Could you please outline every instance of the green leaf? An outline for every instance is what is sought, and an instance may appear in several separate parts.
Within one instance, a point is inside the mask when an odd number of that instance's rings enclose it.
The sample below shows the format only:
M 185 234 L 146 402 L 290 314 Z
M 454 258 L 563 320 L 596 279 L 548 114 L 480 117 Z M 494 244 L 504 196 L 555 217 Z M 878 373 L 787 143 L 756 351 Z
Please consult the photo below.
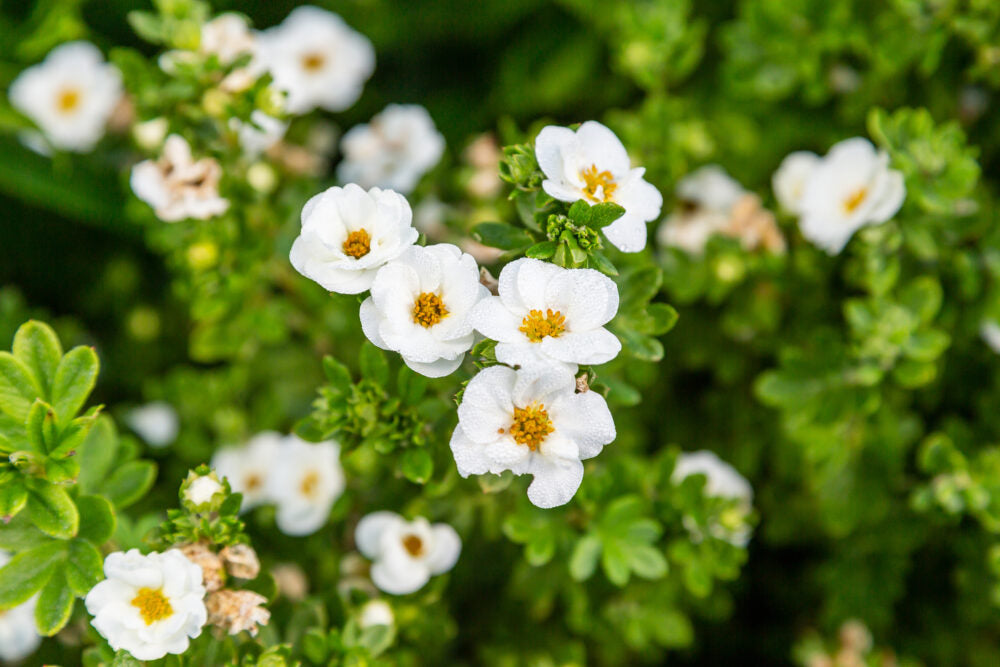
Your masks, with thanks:
M 621 217 L 625 213 L 625 209 L 621 206 L 612 202 L 605 202 L 594 205 L 590 210 L 588 225 L 594 228 L 601 228 L 605 227 Z
M 602 253 L 598 251 L 592 251 L 588 256 L 589 268 L 593 268 L 610 277 L 615 277 L 620 274 L 612 262 Z
M 573 203 L 568 210 L 567 217 L 578 223 L 586 224 L 590 223 L 591 207 L 585 200 L 581 199 Z
M 533 245 L 526 250 L 526 256 L 530 258 L 541 259 L 550 259 L 555 253 L 558 245 L 556 241 L 544 241 Z
M 367 342 L 362 347 L 360 355 L 360 365 L 362 374 L 365 378 L 374 382 L 381 387 L 386 388 L 389 381 L 389 370 L 388 363 L 383 352 L 371 343 Z
M 87 415 L 74 419 L 66 426 L 58 437 L 58 443 L 50 450 L 49 455 L 54 458 L 66 456 L 76 451 L 83 446 L 91 429 L 97 422 L 99 415 L 99 406 L 89 410 Z
M 137 660 L 124 650 L 118 650 L 115 654 L 110 667 L 142 667 L 144 663 Z
M 545 532 L 536 533 L 533 537 L 527 544 L 525 550 L 525 558 L 530 565 L 537 567 L 544 565 L 550 561 L 555 554 L 556 546 L 555 537 L 553 531 L 543 531 Z
M 111 502 L 102 496 L 86 495 L 77 498 L 76 503 L 80 517 L 78 537 L 89 540 L 96 545 L 100 545 L 109 540 L 114 533 L 116 526 L 116 519 Z
M 66 556 L 65 543 L 58 541 L 52 541 L 22 552 L 13 557 L 4 567 L 0 568 L 0 610 L 11 608 L 25 602 L 48 582 L 57 563 Z
M 513 250 L 527 247 L 532 244 L 533 238 L 522 229 L 506 223 L 498 222 L 483 222 L 475 226 L 471 232 L 473 239 L 487 246 L 507 250 Z
M 653 546 L 646 544 L 630 544 L 627 553 L 629 567 L 637 576 L 647 579 L 659 579 L 667 573 L 667 561 L 663 554 Z
M 83 597 L 99 582 L 104 578 L 103 571 L 103 562 L 101 554 L 95 546 L 86 540 L 76 538 L 69 542 L 67 565 L 65 569 L 65 579 L 72 591 L 78 596 Z
M 400 466 L 400 468 L 406 478 L 412 482 L 419 484 L 424 484 L 429 481 L 433 473 L 433 461 L 428 451 L 423 448 L 410 447 L 404 452 Z
M 416 405 L 425 394 L 427 386 L 427 378 L 415 372 L 404 365 L 400 367 L 397 378 L 397 385 L 400 399 L 405 403 L 412 405 Z
M 107 414 L 98 418 L 77 451 L 76 457 L 80 463 L 80 471 L 78 482 L 80 489 L 85 493 L 91 493 L 100 490 L 109 474 L 112 464 L 116 457 L 119 449 L 117 433 L 112 419 Z
M 40 399 L 36 399 L 30 410 L 25 424 L 29 442 L 34 451 L 40 454 L 47 454 L 49 450 L 58 444 L 58 436 L 55 432 L 55 415 L 51 407 Z
M 30 549 L 50 541 L 51 539 L 32 525 L 26 514 L 22 512 L 6 523 L 0 521 L 0 548 L 15 553 Z
M 49 396 L 59 362 L 63 354 L 60 342 L 54 331 L 47 324 L 34 320 L 30 320 L 21 326 L 15 334 L 12 348 L 14 356 L 20 360 L 33 374 L 45 397 Z
M 677 311 L 670 305 L 663 303 L 650 303 L 647 308 L 646 311 L 652 320 L 648 333 L 656 335 L 661 335 L 666 333 L 674 327 L 679 318 Z
M 909 358 L 919 362 L 932 362 L 942 355 L 950 343 L 950 337 L 942 331 L 930 329 L 912 334 L 903 347 L 903 353 Z
M 75 597 L 72 590 L 67 586 L 65 573 L 56 568 L 42 590 L 35 609 L 35 620 L 39 633 L 45 636 L 53 636 L 66 625 L 72 610 Z
M 569 571 L 572 578 L 577 581 L 584 581 L 590 578 L 596 568 L 602 549 L 601 540 L 595 535 L 591 534 L 585 536 L 578 541 L 575 546 L 569 562 Z
M 118 509 L 122 509 L 132 504 L 144 496 L 151 487 L 156 477 L 156 465 L 150 461 L 129 461 L 117 469 L 101 488 L 103 493 L 114 505 Z
M 42 393 L 31 372 L 21 361 L 8 352 L 0 352 L 0 410 L 9 415 L 19 422 L 24 422 L 36 398 L 40 397 Z
M 301 647 L 304 654 L 309 661 L 315 664 L 324 664 L 327 660 L 329 649 L 327 645 L 327 636 L 325 632 L 319 628 L 314 627 L 307 630 L 300 640 Z
M 93 348 L 81 346 L 73 349 L 62 358 L 55 375 L 52 391 L 52 404 L 61 422 L 67 422 L 73 418 L 83 405 L 95 385 L 99 366 L 98 358 Z
M 627 584 L 630 576 L 628 557 L 617 540 L 606 540 L 603 544 L 603 548 L 601 560 L 602 568 L 609 581 L 618 587 L 622 587 Z
M 343 364 L 330 356 L 326 356 L 323 360 L 323 369 L 329 383 L 333 389 L 342 391 L 353 383 L 349 369 Z
M 8 520 L 19 513 L 26 505 L 28 494 L 23 482 L 18 475 L 15 479 L 0 486 L 0 521 Z
M 33 524 L 42 531 L 51 536 L 63 539 L 67 539 L 76 535 L 79 525 L 79 516 L 76 506 L 64 488 L 41 480 L 32 480 L 28 489 L 27 512 Z

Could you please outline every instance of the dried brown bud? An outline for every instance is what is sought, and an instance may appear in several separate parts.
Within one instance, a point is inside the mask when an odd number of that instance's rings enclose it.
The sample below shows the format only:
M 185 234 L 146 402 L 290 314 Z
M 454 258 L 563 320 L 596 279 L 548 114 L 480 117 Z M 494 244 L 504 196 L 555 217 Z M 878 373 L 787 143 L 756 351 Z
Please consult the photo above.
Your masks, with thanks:
M 280 594 L 292 601 L 297 601 L 302 599 L 308 594 L 308 582 L 306 577 L 300 567 L 294 564 L 290 563 L 279 565 L 273 568 L 271 572 L 275 580 L 277 588 Z
M 270 612 L 261 606 L 268 600 L 264 597 L 254 592 L 246 590 L 235 591 L 226 589 L 214 592 L 208 595 L 205 602 L 208 613 L 208 623 L 222 629 L 232 636 L 244 630 L 248 631 L 252 636 L 256 636 L 258 629 L 257 625 L 267 625 L 270 618 Z
M 248 580 L 256 578 L 260 571 L 260 564 L 257 554 L 251 546 L 244 544 L 235 544 L 223 548 L 219 555 L 223 562 L 228 573 L 234 577 Z
M 203 576 L 203 584 L 209 593 L 221 589 L 225 582 L 225 574 L 222 561 L 219 556 L 200 543 L 181 545 L 177 547 L 190 561 L 201 568 Z
M 843 623 L 839 632 L 839 638 L 842 645 L 843 646 L 859 653 L 867 653 L 872 649 L 873 643 L 873 639 L 871 634 L 865 624 L 858 620 L 852 619 Z
M 590 390 L 588 376 L 586 372 L 576 378 L 576 393 L 584 393 Z
M 752 250 L 761 247 L 771 252 L 780 253 L 785 251 L 785 241 L 777 225 L 773 214 L 761 206 L 761 201 L 756 195 L 748 193 L 738 200 L 732 207 L 727 227 L 722 231 L 727 235 L 738 238 L 746 250 Z
M 498 281 L 486 267 L 480 267 L 480 283 L 484 286 L 494 295 L 498 295 Z

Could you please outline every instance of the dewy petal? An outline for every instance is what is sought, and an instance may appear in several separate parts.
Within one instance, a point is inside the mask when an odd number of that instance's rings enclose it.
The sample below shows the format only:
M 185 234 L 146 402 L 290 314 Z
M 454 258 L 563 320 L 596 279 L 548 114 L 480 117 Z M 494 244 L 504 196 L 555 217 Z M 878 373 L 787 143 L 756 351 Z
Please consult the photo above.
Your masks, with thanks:
M 629 170 L 630 164 L 627 152 L 618 137 L 607 127 L 596 121 L 585 121 L 576 132 L 576 138 L 579 142 L 587 159 L 591 164 L 596 165 L 599 171 L 608 171 L 617 176 L 625 173 Z
M 447 376 L 454 372 L 461 364 L 464 359 L 464 353 L 453 359 L 441 358 L 429 363 L 416 361 L 410 359 L 404 356 L 403 361 L 413 371 L 430 378 L 438 378 Z M 471 340 L 469 346 L 471 348 Z
M 575 391 L 575 380 L 571 372 L 561 365 L 546 365 L 522 370 L 516 373 L 515 380 L 511 393 L 511 397 L 515 406 L 523 407 L 537 401 L 545 405 L 550 405 L 564 395 Z
M 390 349 L 379 333 L 379 326 L 380 316 L 372 298 L 369 296 L 362 303 L 359 309 L 359 317 L 364 335 L 376 346 L 382 349 L 386 350 Z
M 460 424 L 455 428 L 450 441 L 450 447 L 459 473 L 463 478 L 472 475 L 479 475 L 489 472 L 491 462 L 486 453 L 486 446 L 472 441 L 464 432 Z
M 630 253 L 639 252 L 645 248 L 647 241 L 647 229 L 645 223 L 638 215 L 632 214 L 626 209 L 626 213 L 602 230 L 605 236 L 609 242 L 623 252 Z
M 544 457 L 538 456 L 533 458 L 533 464 L 530 472 L 534 477 L 527 491 L 528 498 L 535 506 L 545 509 L 564 505 L 572 499 L 581 484 L 584 472 L 582 463 L 578 460 L 557 459 L 553 460 Z
M 564 182 L 551 179 L 545 179 L 542 184 L 542 188 L 546 193 L 555 199 L 566 202 L 575 202 L 578 200 L 586 198 L 586 194 L 579 188 L 573 185 Z
M 521 342 L 525 340 L 525 336 L 519 329 L 523 316 L 519 317 L 506 307 L 499 296 L 489 296 L 476 303 L 469 314 L 469 322 L 471 326 L 485 337 L 500 342 Z
M 588 331 L 576 332 L 568 332 L 556 338 L 546 337 L 538 345 L 544 355 L 557 361 L 569 364 L 591 364 L 596 365 L 606 363 L 615 358 L 621 351 L 621 343 L 616 336 L 605 328 L 600 328 Z
M 772 177 L 772 188 L 779 205 L 789 212 L 795 214 L 800 213 L 800 202 L 805 188 L 805 184 L 821 160 L 820 156 L 808 151 L 796 151 L 786 156 Z
M 545 305 L 560 309 L 567 321 L 567 327 L 570 331 L 583 332 L 603 326 L 616 315 L 619 305 L 619 296 L 617 286 L 610 278 L 593 269 L 565 269 L 552 277 L 544 291 Z
M 537 365 L 546 364 L 558 364 L 562 361 L 552 359 L 545 351 L 545 341 L 552 339 L 547 338 L 541 343 L 532 343 L 522 335 L 520 342 L 508 343 L 500 342 L 496 345 L 495 352 L 496 357 L 499 362 L 513 366 L 521 366 L 526 368 Z M 577 369 L 576 362 L 566 362 L 571 372 L 575 373 Z
M 462 544 L 461 539 L 455 530 L 448 524 L 438 523 L 431 526 L 432 536 L 432 545 L 431 550 L 427 557 L 427 565 L 432 574 L 440 574 L 451 570 L 459 558 Z
M 616 437 L 616 430 L 612 415 L 604 398 L 593 390 L 581 393 L 568 395 L 553 406 L 550 415 L 558 432 L 575 442 L 579 451 L 579 457 L 584 460 L 598 455 L 606 444 L 613 442 Z
M 417 562 L 410 562 L 402 564 L 384 560 L 380 560 L 371 567 L 371 577 L 374 584 L 384 592 L 395 595 L 405 595 L 415 592 L 424 586 L 430 579 L 430 570 L 425 564 Z
M 359 551 L 369 559 L 378 559 L 381 553 L 381 540 L 385 531 L 397 528 L 403 523 L 402 517 L 394 512 L 386 511 L 378 511 L 366 515 L 359 522 L 355 530 L 355 543 Z
M 511 396 L 518 374 L 512 369 L 502 366 L 494 366 L 482 370 L 468 383 L 458 410 L 459 421 L 465 433 L 472 441 L 485 444 L 494 441 L 500 428 L 506 429 L 513 414 L 513 406 Z
M 576 134 L 569 128 L 557 126 L 546 126 L 539 133 L 535 141 L 535 156 L 540 168 L 549 179 L 560 180 L 563 171 L 562 158 L 564 148 L 576 141 Z

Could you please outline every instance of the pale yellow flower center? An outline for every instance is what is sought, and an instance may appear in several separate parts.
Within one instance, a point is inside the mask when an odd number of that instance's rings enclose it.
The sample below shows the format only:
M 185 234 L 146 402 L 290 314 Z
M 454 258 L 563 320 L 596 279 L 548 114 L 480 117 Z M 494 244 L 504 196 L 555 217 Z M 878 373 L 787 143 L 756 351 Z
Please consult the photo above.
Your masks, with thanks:
M 598 171 L 597 165 L 591 165 L 590 167 L 582 171 L 581 176 L 586 184 L 584 191 L 590 199 L 606 202 L 612 200 L 612 196 L 617 188 L 612 175 L 609 171 Z M 597 194 L 598 188 L 601 188 L 603 194 L 600 199 Z
M 139 609 L 139 612 L 147 626 L 172 615 L 173 611 L 169 601 L 164 595 L 161 589 L 152 589 L 144 587 L 140 589 L 135 597 L 131 600 L 131 604 Z
M 423 542 L 419 536 L 412 534 L 408 534 L 403 538 L 402 543 L 407 552 L 414 557 L 418 557 L 423 554 L 424 550 Z
M 449 314 L 449 312 L 441 298 L 437 294 L 425 292 L 419 295 L 414 304 L 412 315 L 415 322 L 426 328 L 428 328 L 436 324 Z
M 247 491 L 253 491 L 259 489 L 262 485 L 262 481 L 260 476 L 256 473 L 252 473 L 247 475 L 244 481 L 244 486 Z
M 843 204 L 845 211 L 849 214 L 853 213 L 861 204 L 865 199 L 868 193 L 867 187 L 861 187 L 844 200 L 844 204 Z
M 536 343 L 547 337 L 558 337 L 565 332 L 565 317 L 561 312 L 548 309 L 543 315 L 542 311 L 533 309 L 523 319 L 519 331 L 525 334 L 530 341 Z
M 318 473 L 314 471 L 309 471 L 302 479 L 300 489 L 303 495 L 307 497 L 311 497 L 315 495 L 320 480 Z
M 523 408 L 519 407 L 514 408 L 513 422 L 509 429 L 509 433 L 518 444 L 527 446 L 532 451 L 537 451 L 547 436 L 554 431 L 554 427 L 543 404 L 536 402 Z M 501 434 L 503 429 L 498 430 Z
M 301 60 L 301 63 L 304 70 L 309 73 L 315 73 L 324 67 L 325 63 L 325 57 L 321 54 L 316 52 L 312 52 L 304 55 Z
M 72 87 L 67 87 L 60 91 L 56 100 L 56 105 L 58 112 L 66 114 L 71 113 L 77 109 L 81 101 L 82 97 L 80 90 Z
M 342 248 L 344 253 L 358 260 L 370 252 L 370 244 L 371 238 L 368 232 L 364 228 L 350 232 L 343 244 Z

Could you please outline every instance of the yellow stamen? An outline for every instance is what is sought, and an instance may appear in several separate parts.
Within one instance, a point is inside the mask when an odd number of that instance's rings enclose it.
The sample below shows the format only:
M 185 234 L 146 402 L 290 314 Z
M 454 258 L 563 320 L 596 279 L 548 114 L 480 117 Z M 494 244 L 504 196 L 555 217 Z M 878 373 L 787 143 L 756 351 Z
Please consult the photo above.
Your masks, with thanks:
M 513 424 L 509 427 L 509 432 L 518 444 L 525 445 L 532 451 L 538 451 L 540 445 L 548 435 L 554 431 L 554 427 L 548 416 L 545 406 L 536 402 L 531 404 L 525 408 L 514 407 Z
M 612 175 L 609 171 L 598 171 L 597 165 L 592 165 L 580 173 L 586 184 L 584 191 L 588 196 L 588 198 L 594 201 L 612 201 L 612 196 L 617 187 Z M 597 189 L 602 188 L 602 196 L 598 198 Z
M 252 491 L 257 489 L 262 486 L 262 481 L 259 475 L 252 473 L 245 478 L 244 485 L 247 491 Z
M 303 478 L 301 482 L 300 489 L 303 495 L 307 497 L 312 497 L 316 492 L 319 482 L 319 477 L 318 473 L 314 471 L 309 471 Z
M 861 187 L 847 198 L 844 202 L 845 211 L 849 214 L 854 212 L 867 196 L 867 187 Z
M 58 96 L 56 105 L 58 110 L 62 113 L 69 113 L 73 111 L 79 106 L 81 99 L 81 94 L 79 90 L 74 88 L 66 88 L 61 91 Z
M 545 315 L 539 310 L 532 309 L 523 319 L 519 331 L 525 334 L 530 341 L 536 343 L 548 336 L 555 338 L 565 332 L 565 317 L 558 311 L 547 309 Z
M 436 294 L 425 292 L 419 295 L 414 304 L 412 315 L 415 322 L 426 328 L 436 324 L 449 314 L 449 312 L 441 298 Z
M 303 56 L 301 61 L 303 69 L 310 73 L 314 73 L 321 69 L 325 63 L 325 59 L 322 54 L 313 52 L 314 53 L 309 53 Z
M 410 534 L 403 538 L 402 542 L 405 549 L 411 556 L 418 557 L 424 552 L 423 543 L 420 537 L 416 535 Z
M 173 610 L 169 602 L 160 589 L 141 588 L 135 597 L 131 600 L 131 604 L 139 609 L 139 612 L 147 626 L 155 622 L 173 615 Z
M 370 244 L 371 238 L 368 232 L 364 229 L 360 229 L 349 233 L 342 247 L 345 254 L 358 259 L 366 255 L 370 252 Z

